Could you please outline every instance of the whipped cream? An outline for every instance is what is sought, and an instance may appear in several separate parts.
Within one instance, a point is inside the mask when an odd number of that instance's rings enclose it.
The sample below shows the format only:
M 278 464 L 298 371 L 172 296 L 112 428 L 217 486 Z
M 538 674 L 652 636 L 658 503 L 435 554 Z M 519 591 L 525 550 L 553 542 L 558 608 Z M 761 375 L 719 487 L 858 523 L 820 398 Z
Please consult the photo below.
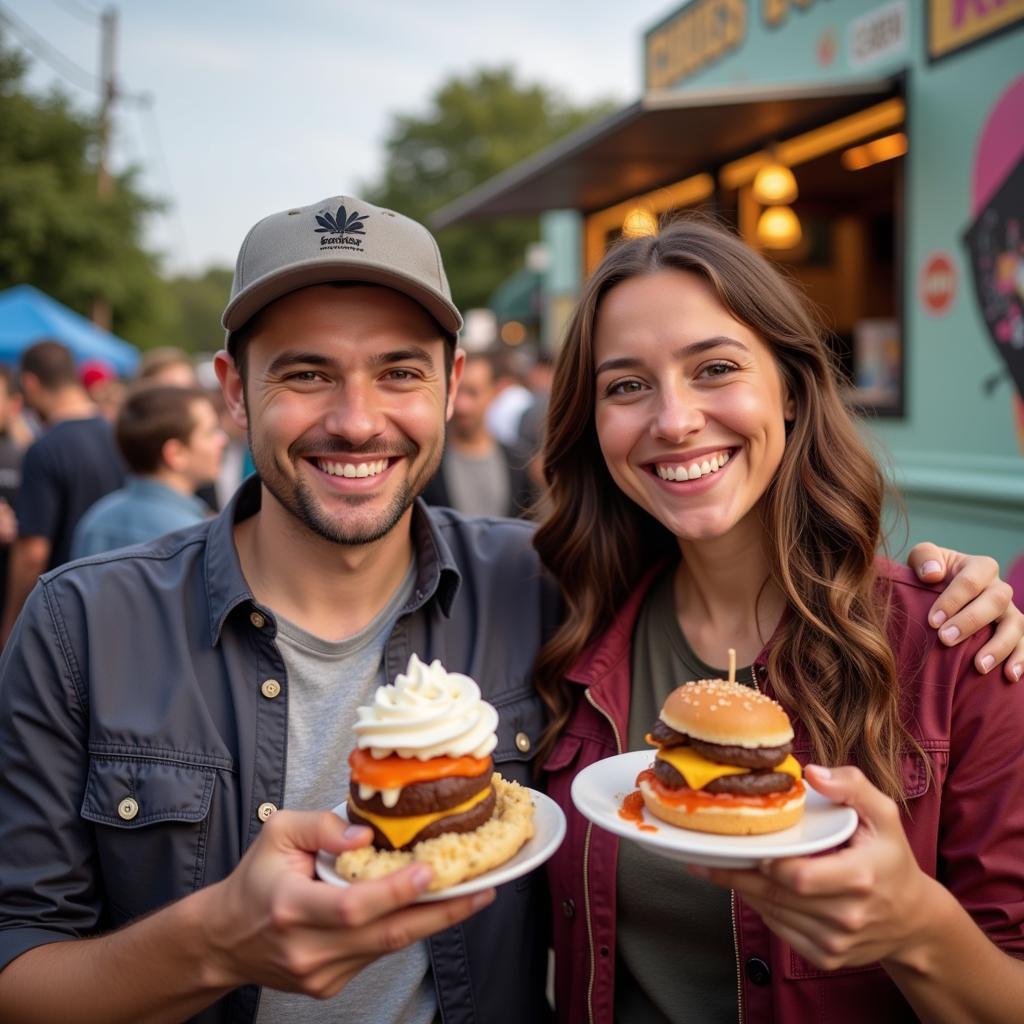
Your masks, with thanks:
M 373 757 L 382 758 L 392 755 L 423 760 L 439 756 L 484 758 L 491 754 L 497 743 L 495 731 L 499 716 L 493 706 L 481 699 L 479 687 L 469 676 L 446 672 L 438 659 L 427 665 L 413 653 L 405 672 L 397 676 L 394 684 L 377 688 L 370 706 L 358 707 L 355 731 L 357 748 L 368 749 Z

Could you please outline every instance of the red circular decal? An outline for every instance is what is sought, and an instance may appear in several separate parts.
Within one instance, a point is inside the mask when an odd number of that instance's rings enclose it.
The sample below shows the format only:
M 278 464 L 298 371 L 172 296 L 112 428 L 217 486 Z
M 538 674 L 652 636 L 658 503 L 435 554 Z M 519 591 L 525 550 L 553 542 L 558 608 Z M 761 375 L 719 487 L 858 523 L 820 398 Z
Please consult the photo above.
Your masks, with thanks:
M 955 266 L 951 258 L 946 253 L 933 253 L 926 261 L 920 274 L 920 295 L 922 303 L 927 312 L 936 316 L 945 314 L 950 308 L 956 295 L 957 274 Z

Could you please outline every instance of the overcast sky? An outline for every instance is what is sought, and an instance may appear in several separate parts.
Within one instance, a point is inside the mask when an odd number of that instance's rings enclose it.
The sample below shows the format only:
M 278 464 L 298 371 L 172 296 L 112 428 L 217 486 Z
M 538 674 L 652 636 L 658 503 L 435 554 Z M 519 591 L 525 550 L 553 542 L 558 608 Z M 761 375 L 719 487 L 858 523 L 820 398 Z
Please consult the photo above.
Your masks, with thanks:
M 513 65 L 523 78 L 555 86 L 577 103 L 607 97 L 628 103 L 640 94 L 642 32 L 681 4 L 670 0 L 605 3 L 590 0 L 518 0 L 493 4 L 482 0 L 378 0 L 370 4 L 335 0 L 121 0 L 116 68 L 122 89 L 154 96 L 152 114 L 123 102 L 116 111 L 115 162 L 142 166 L 144 190 L 170 200 L 171 210 L 151 224 L 149 243 L 164 254 L 170 271 L 198 271 L 213 263 L 231 265 L 248 226 L 265 214 L 356 188 L 379 173 L 392 114 L 422 112 L 444 78 L 483 66 Z M 0 7 L 93 77 L 98 74 L 100 0 L 0 0 Z M 41 89 L 58 80 L 84 109 L 99 102 L 75 68 L 63 67 L 63 77 L 37 58 L 30 84 Z M 4 35 L 22 45 L 17 32 Z

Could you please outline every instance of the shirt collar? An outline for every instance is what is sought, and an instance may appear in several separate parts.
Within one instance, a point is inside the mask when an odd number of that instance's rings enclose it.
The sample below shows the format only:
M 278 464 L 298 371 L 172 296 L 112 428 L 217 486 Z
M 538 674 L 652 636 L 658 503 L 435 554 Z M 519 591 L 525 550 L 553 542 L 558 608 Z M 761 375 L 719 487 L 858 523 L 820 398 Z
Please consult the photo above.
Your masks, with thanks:
M 262 485 L 254 473 L 242 483 L 224 510 L 211 521 L 206 548 L 205 569 L 211 643 L 217 645 L 227 617 L 240 605 L 248 605 L 253 616 L 261 615 L 272 634 L 277 631 L 272 610 L 257 603 L 243 575 L 233 536 L 234 525 L 259 511 Z M 405 611 L 418 609 L 436 596 L 441 612 L 449 618 L 462 578 L 451 550 L 422 499 L 415 500 L 411 525 L 412 538 L 417 560 L 417 575 L 413 596 Z

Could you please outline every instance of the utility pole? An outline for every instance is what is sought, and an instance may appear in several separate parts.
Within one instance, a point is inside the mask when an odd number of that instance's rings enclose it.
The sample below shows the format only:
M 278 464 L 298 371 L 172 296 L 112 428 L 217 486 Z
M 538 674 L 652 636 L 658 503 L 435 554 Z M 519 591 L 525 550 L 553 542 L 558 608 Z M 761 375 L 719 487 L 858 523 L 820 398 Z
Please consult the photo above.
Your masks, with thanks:
M 99 118 L 99 147 L 97 177 L 97 196 L 102 201 L 110 201 L 114 190 L 114 181 L 108 167 L 110 144 L 112 109 L 117 96 L 114 68 L 117 21 L 117 10 L 108 6 L 101 15 L 101 32 L 100 63 L 102 90 Z M 93 302 L 92 320 L 97 326 L 109 330 L 112 323 L 112 313 L 109 301 L 98 295 Z

